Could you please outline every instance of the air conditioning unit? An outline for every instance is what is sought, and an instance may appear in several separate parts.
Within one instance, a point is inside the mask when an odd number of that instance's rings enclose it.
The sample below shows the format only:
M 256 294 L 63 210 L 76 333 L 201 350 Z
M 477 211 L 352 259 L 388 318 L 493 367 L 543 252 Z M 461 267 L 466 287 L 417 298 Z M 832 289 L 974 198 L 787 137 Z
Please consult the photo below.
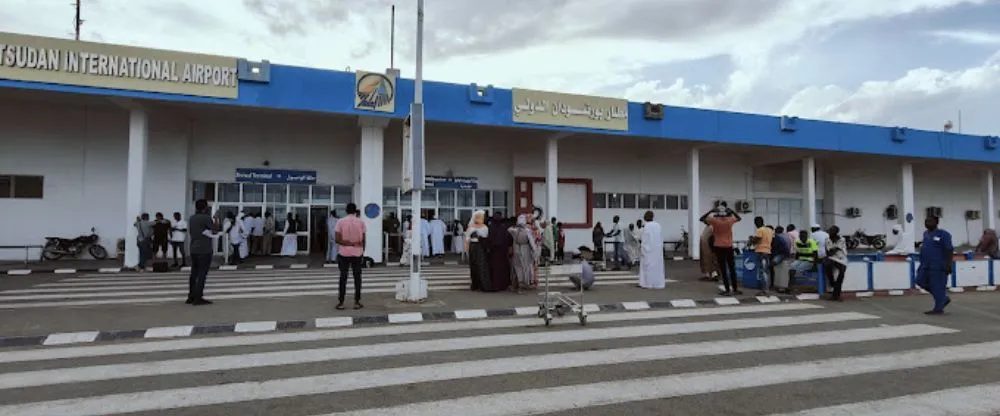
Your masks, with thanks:
M 931 206 L 926 208 L 926 216 L 929 217 L 938 217 L 938 218 L 942 217 L 943 209 L 940 207 Z
M 727 207 L 728 207 L 726 201 L 722 200 L 715 200 L 713 203 L 713 207 L 714 209 L 718 209 L 720 206 Z
M 897 206 L 893 204 L 892 205 L 888 205 L 884 211 L 883 215 L 884 215 L 885 219 L 890 220 L 897 220 L 899 217 L 899 210 Z
M 966 220 L 977 220 L 981 219 L 981 211 L 977 210 L 968 210 L 965 212 L 965 216 Z
M 862 216 L 862 212 L 860 208 L 854 207 L 850 207 L 848 208 L 847 208 L 845 213 L 848 218 L 858 218 Z
M 738 200 L 735 204 L 735 211 L 739 213 L 748 213 L 752 212 L 752 206 L 750 201 L 746 200 Z
M 644 118 L 648 120 L 662 120 L 664 117 L 664 104 L 655 104 L 650 102 L 646 102 L 643 104 L 644 112 Z

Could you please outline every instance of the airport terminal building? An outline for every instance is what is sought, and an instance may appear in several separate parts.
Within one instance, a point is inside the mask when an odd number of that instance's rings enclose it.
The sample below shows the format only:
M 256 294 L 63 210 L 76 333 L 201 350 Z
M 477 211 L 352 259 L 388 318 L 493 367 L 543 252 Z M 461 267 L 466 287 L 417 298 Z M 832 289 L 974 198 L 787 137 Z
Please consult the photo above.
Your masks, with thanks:
M 207 198 L 217 212 L 272 212 L 279 221 L 295 213 L 306 226 L 299 234 L 300 252 L 322 252 L 326 215 L 352 201 L 362 208 L 371 241 L 383 241 L 383 217 L 408 215 L 409 194 L 401 193 L 403 121 L 413 100 L 413 82 L 392 69 L 351 72 L 276 65 L 261 61 L 0 33 L 0 231 L 0 246 L 43 244 L 45 236 L 77 236 L 95 228 L 110 249 L 116 240 L 135 241 L 134 218 L 141 212 L 190 215 L 194 199 Z M 759 214 L 770 224 L 837 224 L 845 232 L 885 233 L 896 223 L 919 232 L 925 215 L 938 215 L 957 243 L 976 242 L 984 228 L 993 228 L 998 215 L 991 168 L 1000 161 L 997 138 L 909 129 L 905 126 L 881 127 L 696 109 L 542 91 L 494 88 L 484 79 L 477 85 L 425 82 L 427 189 L 421 201 L 445 220 L 467 221 L 476 208 L 512 214 L 539 208 L 565 224 L 568 248 L 591 243 L 591 230 L 599 222 L 607 227 L 615 215 L 632 224 L 647 210 L 653 210 L 668 242 L 679 241 L 684 230 L 702 231 L 696 219 L 719 200 L 751 217 Z M 365 254 L 379 262 L 390 261 L 384 245 L 369 244 Z M 135 244 L 126 243 L 125 266 L 134 266 L 137 256 Z M 750 220 L 736 226 L 737 236 L 752 233 Z M 18 258 L 22 253 L 3 251 L 0 258 Z M 691 244 L 688 255 L 698 258 L 698 244 Z

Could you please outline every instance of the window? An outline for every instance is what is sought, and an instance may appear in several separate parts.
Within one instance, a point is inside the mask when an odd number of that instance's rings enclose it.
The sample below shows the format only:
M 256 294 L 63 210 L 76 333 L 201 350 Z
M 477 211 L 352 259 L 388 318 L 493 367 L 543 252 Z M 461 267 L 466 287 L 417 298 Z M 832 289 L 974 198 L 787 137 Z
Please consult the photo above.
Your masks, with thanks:
M 289 193 L 290 203 L 297 204 L 303 204 L 310 203 L 310 185 L 295 184 L 289 185 Z
M 488 208 L 492 206 L 492 200 L 490 191 L 483 191 L 477 190 L 475 193 L 475 203 L 477 207 L 481 207 Z
M 686 195 L 680 195 L 680 209 L 683 210 L 687 210 L 689 209 L 688 200 L 688 196 Z
M 622 208 L 629 209 L 635 209 L 637 205 L 637 194 L 622 194 Z
M 652 196 L 648 194 L 641 194 L 636 198 L 638 199 L 637 204 L 638 209 L 651 209 L 651 200 Z
M 383 188 L 383 206 L 398 206 L 398 188 Z
M 622 194 L 609 193 L 611 194 L 607 194 L 608 198 L 607 204 L 607 208 L 612 209 L 617 209 L 621 208 L 622 202 Z
M 248 203 L 260 203 L 264 202 L 264 185 L 260 184 L 254 184 L 245 183 L 243 186 L 243 202 Z
M 283 184 L 267 184 L 265 190 L 266 188 L 266 199 L 268 203 L 283 204 L 287 204 L 287 185 Z
M 651 195 L 651 209 L 656 210 L 661 210 L 665 209 L 665 199 L 664 195 Z
M 345 205 L 353 200 L 353 186 L 333 186 L 333 195 L 334 203 L 338 205 Z
M 42 199 L 44 195 L 44 177 L 33 175 L 0 175 L 0 198 L 29 199 Z
M 607 208 L 607 193 L 594 193 L 592 197 L 593 199 L 593 208 L 598 209 L 602 209 Z
M 473 196 L 473 190 L 457 190 L 457 206 L 462 207 L 474 207 Z
M 217 190 L 218 191 L 217 198 L 217 202 L 237 203 L 240 202 L 240 183 L 223 183 L 218 185 Z
M 200 199 L 204 199 L 207 201 L 211 202 L 215 201 L 216 185 L 214 182 L 193 182 L 192 193 L 192 201 L 196 201 Z M 0 189 L 2 189 L 2 185 L 0 185 Z

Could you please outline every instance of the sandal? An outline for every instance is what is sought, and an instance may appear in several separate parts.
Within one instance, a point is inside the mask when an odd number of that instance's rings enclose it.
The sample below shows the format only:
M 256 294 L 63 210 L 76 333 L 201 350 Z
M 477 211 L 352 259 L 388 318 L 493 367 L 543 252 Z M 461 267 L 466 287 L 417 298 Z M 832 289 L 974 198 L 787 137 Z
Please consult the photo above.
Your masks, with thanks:
M 336 305 L 335 309 L 340 310 L 344 310 L 345 308 L 343 304 L 342 303 L 338 303 L 340 304 Z
M 358 310 L 363 308 L 363 305 L 360 303 L 355 303 L 353 307 L 353 309 Z

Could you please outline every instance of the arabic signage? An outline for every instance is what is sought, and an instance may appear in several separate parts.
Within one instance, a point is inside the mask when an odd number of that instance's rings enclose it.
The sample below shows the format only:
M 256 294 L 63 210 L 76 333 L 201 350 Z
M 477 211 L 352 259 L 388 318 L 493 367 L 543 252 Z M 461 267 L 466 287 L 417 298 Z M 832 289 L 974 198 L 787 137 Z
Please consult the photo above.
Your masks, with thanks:
M 264 184 L 315 184 L 317 181 L 317 171 L 289 170 L 246 168 L 237 168 L 235 178 L 236 182 L 242 182 Z
M 223 98 L 238 98 L 237 58 L 168 51 L 25 35 L 0 32 L 0 79 L 81 86 Z
M 472 177 L 453 177 L 425 176 L 425 186 L 429 189 L 459 189 L 463 190 L 474 189 L 478 189 L 478 178 Z
M 512 92 L 512 98 L 513 106 L 512 110 L 513 122 L 569 127 L 625 131 L 629 129 L 628 116 L 628 100 L 537 91 L 514 88 Z
M 372 72 L 356 71 L 356 85 L 354 93 L 354 109 L 391 113 L 395 112 L 396 76 Z

